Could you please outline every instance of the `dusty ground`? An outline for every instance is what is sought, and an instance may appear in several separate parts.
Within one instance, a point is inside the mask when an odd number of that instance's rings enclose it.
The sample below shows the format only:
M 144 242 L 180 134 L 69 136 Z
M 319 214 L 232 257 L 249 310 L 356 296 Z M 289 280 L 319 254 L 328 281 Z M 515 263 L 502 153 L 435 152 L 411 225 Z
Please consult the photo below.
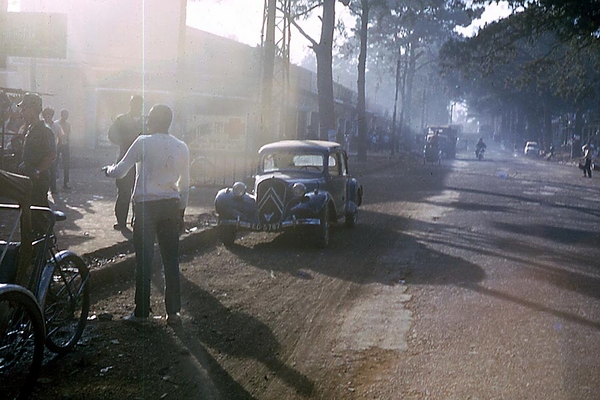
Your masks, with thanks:
M 73 353 L 59 359 L 48 357 L 33 399 L 393 399 L 600 399 L 598 340 L 600 336 L 597 264 L 586 257 L 598 258 L 597 180 L 573 180 L 570 167 L 553 167 L 511 157 L 496 162 L 492 151 L 487 161 L 474 171 L 472 157 L 454 162 L 454 169 L 436 166 L 423 168 L 419 162 L 398 163 L 361 175 L 366 197 L 356 229 L 335 229 L 330 249 L 318 250 L 290 236 L 265 234 L 245 234 L 231 248 L 218 244 L 210 230 L 182 238 L 183 326 L 173 329 L 165 324 L 162 295 L 153 293 L 154 321 L 142 326 L 129 325 L 120 320 L 133 309 L 132 261 L 127 258 L 109 273 L 97 274 L 93 293 L 92 316 L 83 340 Z M 198 226 L 198 221 L 187 220 L 188 226 Z
M 344 343 L 337 343 L 327 332 L 345 328 L 349 344 L 353 342 L 353 328 L 339 318 L 356 298 L 370 290 L 364 282 L 384 280 L 386 285 L 402 292 L 406 289 L 389 283 L 398 277 L 374 277 L 383 271 L 363 271 L 365 263 L 356 253 L 375 259 L 379 251 L 371 241 L 365 242 L 354 231 L 338 229 L 334 238 L 333 249 L 320 251 L 284 235 L 256 234 L 243 235 L 233 247 L 227 248 L 217 243 L 211 232 L 184 239 L 185 254 L 182 258 L 183 325 L 175 328 L 165 325 L 162 295 L 156 289 L 152 297 L 154 319 L 145 325 L 126 324 L 120 319 L 133 309 L 133 265 L 131 257 L 120 263 L 122 269 L 106 274 L 93 286 L 91 317 L 82 340 L 74 352 L 61 358 L 46 354 L 44 368 L 34 393 L 33 399 L 144 399 L 347 398 L 361 390 L 348 378 L 359 372 L 353 369 L 357 358 L 371 358 L 366 343 L 354 343 L 362 352 L 358 355 Z M 356 228 L 384 241 L 386 236 L 376 230 L 377 220 Z M 399 163 L 386 161 L 379 168 L 384 169 Z M 155 287 L 162 287 L 160 275 L 157 271 Z M 185 221 L 190 226 L 198 226 L 198 221 Z

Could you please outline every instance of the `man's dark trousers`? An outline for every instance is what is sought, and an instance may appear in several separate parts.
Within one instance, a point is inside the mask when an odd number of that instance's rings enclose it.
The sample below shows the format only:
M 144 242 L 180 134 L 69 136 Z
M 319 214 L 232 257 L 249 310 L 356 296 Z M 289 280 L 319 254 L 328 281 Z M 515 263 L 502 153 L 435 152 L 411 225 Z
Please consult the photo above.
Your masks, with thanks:
M 132 193 L 135 180 L 135 168 L 133 168 L 121 179 L 116 179 L 117 193 L 117 197 L 114 210 L 118 225 L 123 228 L 127 225 L 127 218 L 130 206 Z
M 136 280 L 135 307 L 134 316 L 139 317 L 148 317 L 150 310 L 150 297 L 152 270 L 152 265 L 155 241 L 157 237 L 163 265 L 165 284 L 165 307 L 168 315 L 173 315 L 179 312 L 181 308 L 179 262 L 179 226 L 180 220 L 179 199 L 139 202 L 134 204 L 134 222 L 133 235 L 136 258 Z

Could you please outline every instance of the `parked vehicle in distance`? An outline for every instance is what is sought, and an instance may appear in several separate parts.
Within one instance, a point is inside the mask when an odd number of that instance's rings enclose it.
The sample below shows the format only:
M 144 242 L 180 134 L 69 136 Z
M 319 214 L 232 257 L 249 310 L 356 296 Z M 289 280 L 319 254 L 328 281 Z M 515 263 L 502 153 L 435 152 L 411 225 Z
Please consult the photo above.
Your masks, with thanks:
M 430 143 L 437 134 L 437 144 L 443 158 L 448 159 L 452 159 L 456 158 L 458 135 L 460 130 L 458 125 L 441 125 L 437 126 L 429 126 L 424 130 L 426 141 L 426 143 Z
M 290 231 L 306 234 L 319 248 L 328 247 L 330 239 L 330 225 L 342 222 L 348 227 L 354 227 L 358 217 L 358 208 L 362 202 L 363 188 L 356 179 L 348 174 L 348 155 L 339 143 L 314 140 L 287 140 L 266 144 L 258 150 L 259 164 L 251 193 L 243 182 L 235 182 L 233 186 L 222 189 L 216 194 L 215 207 L 218 215 L 217 226 L 222 241 L 226 246 L 234 243 L 238 231 L 262 231 L 273 232 Z
M 429 143 L 424 146 L 423 153 L 423 165 L 428 163 L 441 165 L 442 152 L 435 146 Z
M 540 154 L 540 148 L 538 143 L 534 141 L 527 141 L 524 150 L 524 155 L 529 156 L 539 156 Z

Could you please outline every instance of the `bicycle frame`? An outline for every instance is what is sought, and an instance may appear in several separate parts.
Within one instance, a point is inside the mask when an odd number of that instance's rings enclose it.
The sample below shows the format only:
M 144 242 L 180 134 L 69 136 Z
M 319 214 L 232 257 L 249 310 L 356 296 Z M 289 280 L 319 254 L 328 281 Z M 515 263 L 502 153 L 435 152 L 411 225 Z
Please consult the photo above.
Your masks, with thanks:
M 53 275 L 54 268 L 61 260 L 70 255 L 75 253 L 69 250 L 57 251 L 56 246 L 56 238 L 53 232 L 55 222 L 59 219 L 61 220 L 65 218 L 63 213 L 55 211 L 45 207 L 31 206 L 30 209 L 34 215 L 41 212 L 47 218 L 48 226 L 43 236 L 34 240 L 32 245 L 34 256 L 32 260 L 32 269 L 26 287 L 32 292 L 41 308 L 44 309 L 46 296 L 49 285 Z M 13 204 L 0 204 L 0 210 L 20 210 L 20 206 Z

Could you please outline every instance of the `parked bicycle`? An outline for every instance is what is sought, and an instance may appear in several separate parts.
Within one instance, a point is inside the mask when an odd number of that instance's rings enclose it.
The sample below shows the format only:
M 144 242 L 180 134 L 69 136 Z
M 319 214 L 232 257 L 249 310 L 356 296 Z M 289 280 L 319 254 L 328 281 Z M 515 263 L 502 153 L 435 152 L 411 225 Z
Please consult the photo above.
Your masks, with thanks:
M 70 351 L 76 345 L 84 330 L 90 306 L 89 271 L 84 261 L 74 253 L 67 250 L 59 251 L 54 230 L 54 222 L 66 219 L 65 213 L 29 205 L 30 183 L 27 178 L 0 171 L 0 187 L 5 188 L 2 195 L 18 204 L 0 204 L 0 233 L 8 240 L 0 240 L 0 387 L 8 398 L 28 398 L 40 372 L 45 344 L 48 349 L 59 354 Z

